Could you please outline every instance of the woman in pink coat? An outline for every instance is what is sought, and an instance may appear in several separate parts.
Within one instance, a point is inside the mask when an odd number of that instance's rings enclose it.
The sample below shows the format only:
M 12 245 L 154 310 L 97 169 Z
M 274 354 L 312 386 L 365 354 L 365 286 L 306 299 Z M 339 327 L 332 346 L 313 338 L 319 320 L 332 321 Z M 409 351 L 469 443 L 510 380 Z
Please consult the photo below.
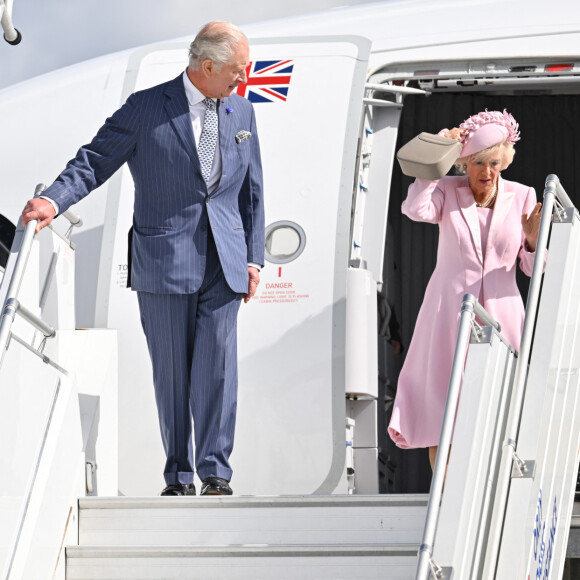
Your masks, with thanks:
M 486 111 L 469 118 L 457 128 L 441 131 L 444 136 L 462 141 L 463 149 L 455 167 L 463 176 L 444 177 L 436 181 L 417 179 L 410 187 L 401 211 L 413 220 L 439 224 L 439 242 L 436 267 L 427 287 L 407 356 L 399 377 L 397 393 L 388 431 L 393 441 L 401 448 L 429 447 L 430 462 L 434 465 L 443 417 L 458 328 L 462 298 L 467 293 L 474 295 L 488 312 L 501 324 L 502 334 L 515 349 L 519 349 L 524 317 L 524 307 L 515 276 L 518 257 L 522 271 L 529 276 L 532 269 L 542 207 L 533 188 L 503 179 L 500 172 L 509 166 L 514 156 L 514 144 L 519 138 L 518 126 L 512 116 L 505 111 Z

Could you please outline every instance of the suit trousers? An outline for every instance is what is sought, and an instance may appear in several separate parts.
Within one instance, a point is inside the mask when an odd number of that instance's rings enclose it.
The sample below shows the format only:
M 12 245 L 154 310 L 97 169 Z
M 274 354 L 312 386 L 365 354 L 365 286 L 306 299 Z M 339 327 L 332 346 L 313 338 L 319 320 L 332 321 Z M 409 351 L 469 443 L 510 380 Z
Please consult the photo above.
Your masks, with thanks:
M 208 248 L 203 282 L 198 292 L 191 294 L 157 294 L 139 291 L 138 298 L 142 325 L 145 333 L 152 363 L 155 392 L 162 438 L 167 460 L 164 472 L 166 484 L 188 484 L 193 482 L 192 418 L 195 441 L 195 468 L 200 479 L 212 476 L 230 480 L 232 475 L 229 458 L 233 448 L 237 400 L 237 317 L 242 295 L 232 291 L 226 282 L 211 232 L 208 227 Z

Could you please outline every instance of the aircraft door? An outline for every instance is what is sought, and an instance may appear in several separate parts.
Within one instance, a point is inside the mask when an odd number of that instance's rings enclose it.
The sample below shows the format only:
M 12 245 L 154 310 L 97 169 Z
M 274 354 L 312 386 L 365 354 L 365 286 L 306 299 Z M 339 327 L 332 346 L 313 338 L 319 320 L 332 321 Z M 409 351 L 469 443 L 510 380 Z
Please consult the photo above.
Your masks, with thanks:
M 239 90 L 254 103 L 260 137 L 264 174 L 266 218 L 266 263 L 256 299 L 241 307 L 239 341 L 240 367 L 240 393 L 236 448 L 233 458 L 236 478 L 249 493 L 327 493 L 347 491 L 345 468 L 345 356 L 346 296 L 352 190 L 355 177 L 357 147 L 370 42 L 358 37 L 332 37 L 323 40 L 310 38 L 251 42 L 252 63 L 247 86 Z M 285 90 L 277 84 L 277 78 L 287 75 Z

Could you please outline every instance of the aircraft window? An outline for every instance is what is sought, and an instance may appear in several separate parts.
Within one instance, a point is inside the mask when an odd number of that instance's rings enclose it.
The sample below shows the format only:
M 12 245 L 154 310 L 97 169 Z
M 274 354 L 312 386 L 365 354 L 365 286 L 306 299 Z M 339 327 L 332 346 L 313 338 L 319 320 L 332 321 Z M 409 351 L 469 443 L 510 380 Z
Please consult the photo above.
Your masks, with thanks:
M 265 243 L 266 259 L 273 263 L 287 263 L 294 260 L 301 254 L 305 247 L 306 237 L 304 231 L 298 224 L 288 221 L 280 221 L 269 225 L 266 229 Z

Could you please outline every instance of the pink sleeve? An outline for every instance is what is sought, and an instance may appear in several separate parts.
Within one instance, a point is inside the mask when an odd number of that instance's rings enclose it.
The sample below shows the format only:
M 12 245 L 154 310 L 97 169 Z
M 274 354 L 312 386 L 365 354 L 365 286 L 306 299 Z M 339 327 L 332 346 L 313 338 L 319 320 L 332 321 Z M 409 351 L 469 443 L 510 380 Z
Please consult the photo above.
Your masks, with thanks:
M 407 197 L 402 205 L 402 212 L 412 220 L 426 222 L 435 224 L 440 222 L 445 196 L 443 189 L 443 180 L 432 181 L 418 178 L 410 185 Z

